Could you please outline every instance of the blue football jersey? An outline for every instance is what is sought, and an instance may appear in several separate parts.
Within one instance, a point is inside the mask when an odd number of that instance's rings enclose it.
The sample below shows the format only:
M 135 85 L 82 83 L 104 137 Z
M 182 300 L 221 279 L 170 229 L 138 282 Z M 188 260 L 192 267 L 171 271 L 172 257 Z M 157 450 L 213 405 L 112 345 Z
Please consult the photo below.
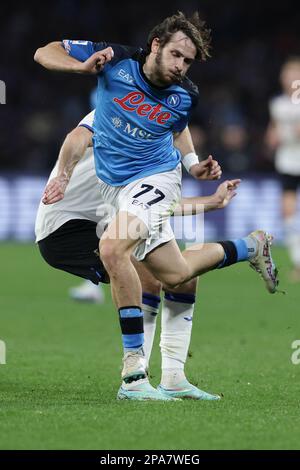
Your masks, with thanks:
M 181 85 L 176 84 L 162 88 L 154 86 L 147 78 L 143 72 L 143 66 L 146 56 L 143 49 L 102 42 L 64 40 L 62 44 L 69 55 L 83 62 L 95 52 L 110 46 L 114 52 L 114 57 L 103 69 L 98 75 L 97 102 L 94 123 L 94 135 L 93 139 L 96 171 L 98 177 L 107 183 L 114 186 L 125 185 L 137 179 L 154 174 L 172 170 L 178 165 L 181 157 L 180 153 L 173 145 L 173 133 L 181 131 L 187 126 L 191 110 L 197 101 L 198 95 L 197 87 L 186 77 Z

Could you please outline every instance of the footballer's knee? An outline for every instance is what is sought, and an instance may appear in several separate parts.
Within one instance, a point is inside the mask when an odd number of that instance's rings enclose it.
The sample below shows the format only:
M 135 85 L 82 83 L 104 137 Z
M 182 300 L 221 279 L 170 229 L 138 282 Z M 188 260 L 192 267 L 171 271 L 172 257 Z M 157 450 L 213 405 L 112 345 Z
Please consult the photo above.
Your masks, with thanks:
M 165 290 L 172 290 L 179 287 L 184 283 L 185 283 L 188 278 L 188 273 L 184 271 L 183 272 L 177 273 L 171 273 L 166 275 L 162 280 L 164 287 Z
M 197 284 L 197 278 L 194 278 L 187 282 L 185 282 L 179 286 L 174 288 L 175 287 L 167 287 L 164 283 L 163 287 L 164 291 L 169 291 L 173 293 L 196 294 Z
M 117 269 L 119 264 L 130 259 L 130 255 L 127 252 L 122 245 L 119 240 L 105 239 L 100 241 L 99 247 L 100 257 L 104 265 L 108 271 L 112 270 Z

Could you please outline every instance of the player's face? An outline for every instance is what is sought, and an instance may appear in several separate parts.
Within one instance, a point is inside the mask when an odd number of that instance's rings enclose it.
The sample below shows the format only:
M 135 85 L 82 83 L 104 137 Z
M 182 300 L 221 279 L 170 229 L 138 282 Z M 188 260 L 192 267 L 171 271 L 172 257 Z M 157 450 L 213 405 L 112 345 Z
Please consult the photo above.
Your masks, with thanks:
M 192 41 L 182 32 L 178 30 L 171 38 L 171 39 L 163 48 L 159 47 L 155 59 L 155 64 L 156 68 L 155 73 L 157 78 L 162 84 L 169 85 L 182 82 L 183 79 L 194 60 L 196 55 L 196 47 Z

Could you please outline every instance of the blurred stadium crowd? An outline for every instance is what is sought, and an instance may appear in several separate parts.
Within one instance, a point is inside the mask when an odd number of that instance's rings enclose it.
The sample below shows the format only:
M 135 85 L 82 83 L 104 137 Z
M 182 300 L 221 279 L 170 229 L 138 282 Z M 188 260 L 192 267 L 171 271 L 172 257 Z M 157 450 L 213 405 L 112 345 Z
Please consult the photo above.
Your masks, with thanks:
M 149 3 L 133 0 L 125 3 L 89 0 L 59 0 L 51 3 L 33 1 L 15 4 L 12 10 L 7 2 L 1 6 L 3 19 L 0 31 L 0 40 L 3 47 L 0 59 L 0 79 L 5 81 L 7 89 L 7 104 L 0 107 L 0 169 L 2 173 L 14 171 L 33 174 L 46 174 L 53 165 L 64 137 L 90 109 L 92 105 L 91 96 L 97 80 L 93 77 L 71 76 L 46 71 L 33 61 L 34 51 L 52 40 L 75 39 L 106 40 L 119 43 L 144 46 L 150 29 L 163 18 L 179 9 L 189 13 L 197 9 L 212 30 L 213 46 L 211 59 L 204 63 L 192 66 L 190 77 L 200 88 L 200 101 L 191 125 L 195 145 L 200 155 L 213 154 L 227 172 L 240 174 L 253 171 L 269 172 L 273 169 L 272 156 L 264 144 L 264 137 L 269 118 L 267 101 L 279 91 L 278 76 L 281 64 L 290 54 L 300 53 L 299 9 L 293 1 L 274 3 L 255 0 L 249 3 L 231 0 L 224 2 L 214 0 L 161 2 L 153 1 Z

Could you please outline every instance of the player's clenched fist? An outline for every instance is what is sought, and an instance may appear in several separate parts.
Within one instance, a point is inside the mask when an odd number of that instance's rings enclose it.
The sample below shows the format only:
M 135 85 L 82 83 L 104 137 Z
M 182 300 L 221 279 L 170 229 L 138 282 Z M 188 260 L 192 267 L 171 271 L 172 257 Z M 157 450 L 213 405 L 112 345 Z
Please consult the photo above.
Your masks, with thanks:
M 84 62 L 81 64 L 80 71 L 83 73 L 97 74 L 97 73 L 101 72 L 103 68 L 106 63 L 111 61 L 114 55 L 114 51 L 113 51 L 112 47 L 108 47 L 104 49 L 96 52 L 92 55 Z
M 217 180 L 221 178 L 222 172 L 221 168 L 218 162 L 210 155 L 206 160 L 199 162 L 199 163 L 192 166 L 189 171 L 192 176 L 196 179 Z

